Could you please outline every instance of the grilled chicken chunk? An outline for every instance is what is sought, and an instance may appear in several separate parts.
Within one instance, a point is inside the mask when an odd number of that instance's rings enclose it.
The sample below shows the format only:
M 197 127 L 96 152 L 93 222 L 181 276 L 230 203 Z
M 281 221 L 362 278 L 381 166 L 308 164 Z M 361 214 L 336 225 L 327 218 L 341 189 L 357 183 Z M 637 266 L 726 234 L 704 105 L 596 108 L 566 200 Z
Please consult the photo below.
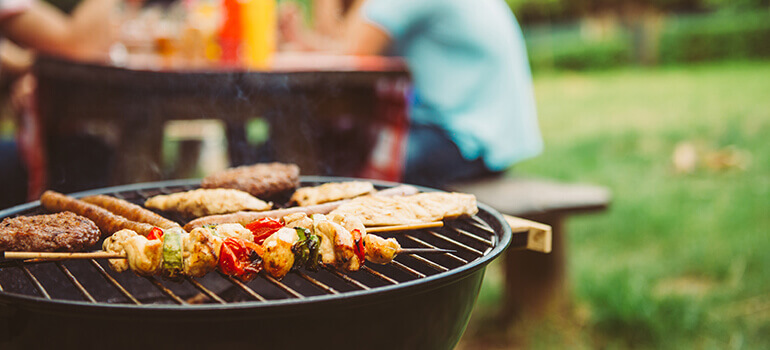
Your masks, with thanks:
M 240 224 L 234 223 L 228 224 L 222 224 L 210 227 L 210 228 L 214 234 L 222 236 L 226 239 L 232 237 L 241 239 L 249 241 L 253 241 L 254 238 L 252 232 Z
M 183 236 L 183 251 L 184 273 L 189 276 L 196 277 L 201 277 L 216 269 L 218 261 L 219 250 L 222 243 L 222 239 L 213 234 L 210 230 L 199 228 Z
M 357 271 L 362 263 L 355 254 L 354 244 L 355 244 L 352 234 L 342 226 L 329 220 L 323 215 L 317 214 L 313 216 L 314 222 L 315 233 L 323 236 L 320 249 L 320 253 L 324 264 L 334 265 L 350 271 Z M 323 242 L 328 240 L 328 244 Z
M 162 240 L 148 240 L 146 237 L 136 234 L 125 241 L 123 245 L 129 264 L 130 269 L 139 275 L 150 276 L 157 275 L 161 269 L 163 244 Z
M 326 216 L 322 214 L 313 214 L 313 232 L 321 238 L 319 250 L 322 262 L 327 265 L 335 265 L 336 261 L 336 258 L 334 242 L 336 237 L 336 230 L 326 218 Z
M 363 223 L 359 217 L 352 215 L 332 214 L 327 215 L 327 219 L 342 226 L 347 230 L 351 232 L 357 229 L 361 232 L 362 236 L 366 236 L 366 229 Z
M 135 231 L 123 229 L 106 238 L 103 243 L 102 249 L 107 252 L 125 255 L 126 252 L 123 246 L 128 239 L 137 235 Z M 128 259 L 109 259 L 108 263 L 112 270 L 119 272 L 126 271 L 129 267 Z
M 353 198 L 364 195 L 373 193 L 375 190 L 373 184 L 369 182 L 359 181 L 349 181 L 351 182 L 329 183 L 313 187 L 305 187 L 297 189 L 291 198 L 291 202 L 297 203 L 300 206 L 306 206 L 330 202 L 345 199 Z
M 211 215 L 232 213 L 240 211 L 263 211 L 271 208 L 273 204 L 262 201 L 246 192 L 234 189 L 197 189 L 191 191 L 175 193 L 168 195 L 160 195 L 149 198 L 145 203 L 145 207 L 161 210 L 178 212 L 189 217 L 198 217 Z
M 299 240 L 299 236 L 294 228 L 290 228 L 284 227 L 266 239 L 263 244 L 264 251 L 263 260 L 263 268 L 272 276 L 278 279 L 283 278 L 291 269 L 294 263 L 295 257 L 291 247 Z
M 162 260 L 162 240 L 149 240 L 145 237 L 138 234 L 134 230 L 123 229 L 106 238 L 103 243 L 103 250 L 108 252 L 125 254 L 127 259 L 110 259 L 109 264 L 112 269 L 118 272 L 123 272 L 129 268 L 137 274 L 145 276 L 151 276 L 157 274 L 161 268 Z
M 314 230 L 313 221 L 307 214 L 303 213 L 294 213 L 283 217 L 283 220 L 285 227 L 300 227 L 312 230 Z
M 401 249 L 400 245 L 395 238 L 390 238 L 386 239 L 372 234 L 369 234 L 364 237 L 364 242 L 366 249 L 366 260 L 379 264 L 386 264 L 390 263 Z

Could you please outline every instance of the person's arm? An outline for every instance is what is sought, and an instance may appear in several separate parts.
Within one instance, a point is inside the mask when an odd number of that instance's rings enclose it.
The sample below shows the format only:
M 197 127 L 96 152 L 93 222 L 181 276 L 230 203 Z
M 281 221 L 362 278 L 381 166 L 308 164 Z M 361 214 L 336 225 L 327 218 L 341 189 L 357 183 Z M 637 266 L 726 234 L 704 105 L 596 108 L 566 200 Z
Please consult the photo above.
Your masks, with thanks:
M 28 72 L 32 64 L 34 56 L 31 51 L 22 48 L 7 40 L 2 40 L 0 43 L 0 75 L 3 80 L 9 79 L 12 80 Z
M 342 30 L 342 24 L 344 20 L 342 5 L 340 0 L 315 0 L 312 2 L 313 18 L 313 26 L 316 32 L 322 35 L 333 37 L 339 37 Z
M 113 40 L 111 20 L 118 0 L 85 0 L 73 11 L 72 16 L 68 16 L 49 4 L 39 1 L 33 2 L 29 9 L 5 19 L 0 24 L 0 31 L 6 37 L 19 45 L 47 53 L 61 55 L 76 58 L 103 58 Z
M 356 55 L 375 55 L 384 53 L 386 49 L 390 46 L 392 39 L 388 33 L 381 28 L 362 18 L 360 11 L 356 11 L 354 17 L 349 20 L 346 32 L 344 48 L 344 53 Z
M 289 15 L 293 15 L 287 11 L 285 15 L 286 26 L 283 30 L 291 39 L 296 47 L 311 51 L 329 51 L 338 53 L 358 55 L 374 55 L 383 53 L 391 43 L 391 38 L 387 32 L 362 17 L 361 12 L 362 0 L 357 1 L 344 18 L 339 17 L 339 11 L 341 7 L 340 0 L 317 0 L 313 1 L 314 9 L 314 21 L 317 31 L 308 31 L 298 28 L 299 24 L 294 15 L 294 25 L 289 24 Z

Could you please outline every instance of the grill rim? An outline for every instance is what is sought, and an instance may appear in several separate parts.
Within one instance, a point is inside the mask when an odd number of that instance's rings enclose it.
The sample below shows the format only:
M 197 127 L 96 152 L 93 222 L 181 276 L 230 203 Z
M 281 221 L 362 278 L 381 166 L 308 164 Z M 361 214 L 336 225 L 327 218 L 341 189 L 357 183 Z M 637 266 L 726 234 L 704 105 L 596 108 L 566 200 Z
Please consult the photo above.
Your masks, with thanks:
M 0 303 L 9 302 L 17 307 L 30 307 L 34 309 L 43 309 L 47 312 L 56 312 L 71 313 L 74 307 L 80 312 L 93 314 L 103 312 L 114 313 L 156 313 L 173 316 L 182 313 L 188 316 L 199 314 L 213 315 L 225 310 L 229 311 L 227 317 L 232 317 L 234 312 L 242 311 L 247 312 L 258 310 L 272 310 L 278 308 L 284 313 L 293 310 L 301 312 L 304 307 L 310 306 L 317 307 L 327 305 L 362 305 L 379 303 L 402 295 L 427 293 L 467 277 L 483 268 L 502 253 L 510 245 L 512 238 L 511 229 L 500 213 L 484 203 L 477 202 L 480 212 L 486 212 L 500 228 L 497 244 L 488 253 L 466 264 L 451 270 L 393 285 L 380 286 L 370 290 L 358 290 L 337 294 L 327 294 L 275 300 L 231 302 L 224 304 L 143 304 L 139 305 L 124 303 L 92 302 L 75 300 L 51 299 L 2 291 L 0 295 Z M 201 178 L 140 183 L 108 187 L 73 193 L 69 195 L 77 198 L 98 194 L 105 194 L 180 186 L 196 186 L 200 184 Z M 404 184 L 392 182 L 347 177 L 301 176 L 300 182 L 313 182 L 368 181 L 379 187 L 392 187 Z M 40 206 L 40 200 L 0 211 L 0 220 Z M 426 187 L 416 186 L 421 192 L 434 192 L 439 190 Z M 484 220 L 498 235 L 495 225 L 490 220 Z

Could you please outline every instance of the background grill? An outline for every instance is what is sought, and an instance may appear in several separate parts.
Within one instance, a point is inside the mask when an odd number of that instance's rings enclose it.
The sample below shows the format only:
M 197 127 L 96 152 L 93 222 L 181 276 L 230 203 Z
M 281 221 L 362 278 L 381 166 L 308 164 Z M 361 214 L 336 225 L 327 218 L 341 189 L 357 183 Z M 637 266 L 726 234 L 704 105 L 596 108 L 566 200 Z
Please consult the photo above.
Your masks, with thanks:
M 163 317 L 170 316 L 171 320 L 202 316 L 209 319 L 220 317 L 221 313 L 254 315 L 265 309 L 287 311 L 299 308 L 322 309 L 332 304 L 345 304 L 344 309 L 360 303 L 376 303 L 414 293 L 422 294 L 473 274 L 473 292 L 477 293 L 485 264 L 504 249 L 510 240 L 507 226 L 499 215 L 482 204 L 476 216 L 467 219 L 447 221 L 442 228 L 380 234 L 385 237 L 395 237 L 404 248 L 452 248 L 456 253 L 399 255 L 392 263 L 385 265 L 367 263 L 359 272 L 348 272 L 326 267 L 317 272 L 304 270 L 292 271 L 281 282 L 263 272 L 253 281 L 245 282 L 217 273 L 211 273 L 202 278 L 188 278 L 179 283 L 152 277 L 140 277 L 130 272 L 118 273 L 110 270 L 106 260 L 75 260 L 55 262 L 33 262 L 5 261 L 0 264 L 0 306 L 9 303 L 13 314 L 23 313 L 27 306 L 88 312 L 108 312 L 104 315 L 129 313 L 127 318 L 147 322 L 148 312 L 161 312 Z M 151 196 L 189 190 L 199 187 L 196 180 L 177 181 L 124 186 L 74 194 L 78 197 L 95 194 L 108 194 L 140 205 Z M 35 202 L 0 212 L 0 217 L 41 214 L 45 211 Z M 307 186 L 348 179 L 313 177 L 303 177 L 302 185 Z M 452 342 L 452 338 L 459 339 L 468 317 L 459 321 L 460 333 L 440 343 Z M 471 301 L 463 312 L 469 314 L 475 297 L 463 296 Z M 379 189 L 395 184 L 375 183 Z M 185 222 L 180 217 L 170 217 L 181 223 Z

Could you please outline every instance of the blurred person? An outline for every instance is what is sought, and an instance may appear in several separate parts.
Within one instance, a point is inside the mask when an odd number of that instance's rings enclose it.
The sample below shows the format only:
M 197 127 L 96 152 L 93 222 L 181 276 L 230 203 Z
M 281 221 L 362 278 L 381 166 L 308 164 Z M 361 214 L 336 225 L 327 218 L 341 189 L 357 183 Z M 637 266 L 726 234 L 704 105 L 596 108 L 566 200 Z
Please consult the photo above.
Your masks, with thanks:
M 284 39 L 302 41 L 296 46 L 313 49 L 323 49 L 321 40 L 314 40 L 314 35 L 337 36 L 337 46 L 342 53 L 357 55 L 378 55 L 390 52 L 406 59 L 413 77 L 414 89 L 410 109 L 411 126 L 409 131 L 403 182 L 438 187 L 458 181 L 500 174 L 515 163 L 537 155 L 542 151 L 542 141 L 537 120 L 531 76 L 521 29 L 504 0 L 363 0 L 353 4 L 347 16 L 342 17 L 326 12 L 325 17 L 319 18 L 314 23 L 336 24 L 337 28 L 320 34 L 308 34 L 297 29 L 296 15 L 288 11 L 279 15 L 281 30 L 290 33 Z M 324 4 L 334 0 L 316 0 L 314 4 Z
M 115 7 L 119 0 L 84 0 L 69 16 L 46 2 L 34 0 L 0 0 L 0 35 L 20 46 L 48 54 L 83 60 L 102 60 L 106 57 L 113 38 L 111 22 Z M 45 156 L 42 148 L 41 127 L 34 110 L 34 101 L 35 79 L 29 71 L 30 63 L 22 64 L 0 51 L 0 74 L 6 75 L 11 73 L 19 76 L 11 87 L 11 99 L 13 110 L 18 117 L 16 142 L 6 141 L 0 142 L 0 160 L 3 165 L 0 171 L 0 179 L 5 189 L 0 196 L 0 209 L 20 203 L 37 195 L 44 185 L 43 171 Z

